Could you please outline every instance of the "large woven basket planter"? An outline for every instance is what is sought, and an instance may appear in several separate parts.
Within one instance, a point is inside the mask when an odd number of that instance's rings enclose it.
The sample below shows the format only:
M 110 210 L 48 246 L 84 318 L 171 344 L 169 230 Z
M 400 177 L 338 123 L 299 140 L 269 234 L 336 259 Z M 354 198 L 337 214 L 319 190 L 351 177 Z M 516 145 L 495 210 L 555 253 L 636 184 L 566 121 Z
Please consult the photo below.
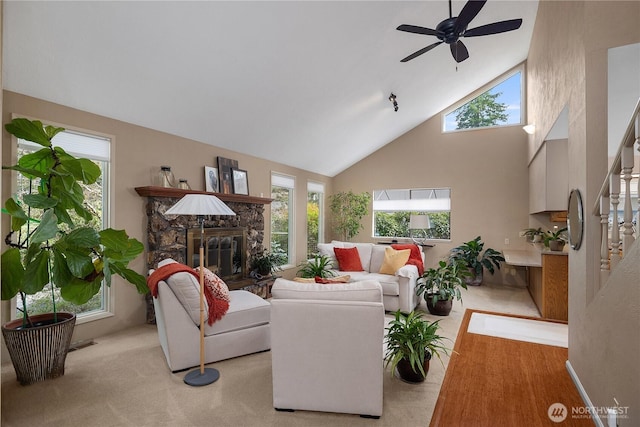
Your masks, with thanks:
M 77 315 L 71 313 L 59 312 L 57 323 L 53 323 L 54 314 L 50 313 L 30 316 L 32 323 L 37 326 L 30 328 L 22 328 L 22 318 L 12 321 L 2 326 L 2 332 L 16 373 L 17 379 L 22 385 L 28 385 L 37 382 L 62 376 L 64 372 L 66 358 L 70 345 Z

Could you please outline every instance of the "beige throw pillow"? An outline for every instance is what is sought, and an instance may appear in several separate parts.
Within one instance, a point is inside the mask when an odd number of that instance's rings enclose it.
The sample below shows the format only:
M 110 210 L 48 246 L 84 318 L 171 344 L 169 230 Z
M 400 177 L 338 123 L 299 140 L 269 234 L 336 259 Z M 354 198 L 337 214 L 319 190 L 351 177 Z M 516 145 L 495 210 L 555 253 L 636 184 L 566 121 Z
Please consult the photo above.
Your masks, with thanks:
M 394 275 L 396 271 L 406 264 L 410 256 L 411 251 L 410 249 L 400 250 L 396 250 L 390 247 L 385 248 L 385 255 L 383 263 L 379 271 L 380 274 L 385 274 Z

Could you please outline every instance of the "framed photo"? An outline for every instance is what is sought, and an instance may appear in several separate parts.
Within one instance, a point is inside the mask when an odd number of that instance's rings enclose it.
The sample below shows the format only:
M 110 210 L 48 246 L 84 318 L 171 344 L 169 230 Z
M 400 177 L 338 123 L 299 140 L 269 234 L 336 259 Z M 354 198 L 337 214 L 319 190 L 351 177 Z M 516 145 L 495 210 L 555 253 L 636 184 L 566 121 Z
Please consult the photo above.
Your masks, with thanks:
M 219 185 L 218 168 L 206 166 L 204 167 L 205 177 L 205 191 L 219 193 Z
M 219 192 L 225 194 L 232 194 L 233 191 L 232 176 L 231 168 L 238 168 L 238 161 L 218 156 L 217 158 L 219 177 Z
M 249 195 L 248 184 L 248 180 L 247 171 L 235 168 L 232 168 L 233 188 L 234 194 Z

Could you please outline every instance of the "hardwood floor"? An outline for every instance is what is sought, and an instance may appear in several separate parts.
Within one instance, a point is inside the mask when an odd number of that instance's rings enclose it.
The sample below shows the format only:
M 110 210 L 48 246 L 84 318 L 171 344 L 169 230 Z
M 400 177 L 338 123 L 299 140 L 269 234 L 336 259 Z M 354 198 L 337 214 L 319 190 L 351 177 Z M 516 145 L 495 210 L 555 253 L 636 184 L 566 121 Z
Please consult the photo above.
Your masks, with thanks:
M 593 426 L 593 420 L 583 414 L 584 404 L 565 367 L 569 351 L 565 348 L 476 334 L 466 332 L 473 310 L 467 310 L 464 315 L 454 349 L 434 411 L 430 427 L 465 426 L 546 426 L 550 425 L 573 426 Z M 555 413 L 556 418 L 552 421 L 549 412 Z M 572 411 L 581 412 L 574 415 Z M 559 422 L 564 414 L 565 419 Z

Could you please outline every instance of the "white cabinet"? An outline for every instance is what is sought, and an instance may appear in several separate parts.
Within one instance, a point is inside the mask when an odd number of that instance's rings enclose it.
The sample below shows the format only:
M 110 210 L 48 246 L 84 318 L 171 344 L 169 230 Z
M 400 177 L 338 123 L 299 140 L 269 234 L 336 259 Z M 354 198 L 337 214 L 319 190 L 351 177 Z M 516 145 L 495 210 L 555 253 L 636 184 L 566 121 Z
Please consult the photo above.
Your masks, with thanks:
M 559 139 L 557 140 L 548 140 L 544 142 L 529 166 L 529 214 L 551 211 L 567 211 L 568 190 L 568 143 L 567 139 Z

